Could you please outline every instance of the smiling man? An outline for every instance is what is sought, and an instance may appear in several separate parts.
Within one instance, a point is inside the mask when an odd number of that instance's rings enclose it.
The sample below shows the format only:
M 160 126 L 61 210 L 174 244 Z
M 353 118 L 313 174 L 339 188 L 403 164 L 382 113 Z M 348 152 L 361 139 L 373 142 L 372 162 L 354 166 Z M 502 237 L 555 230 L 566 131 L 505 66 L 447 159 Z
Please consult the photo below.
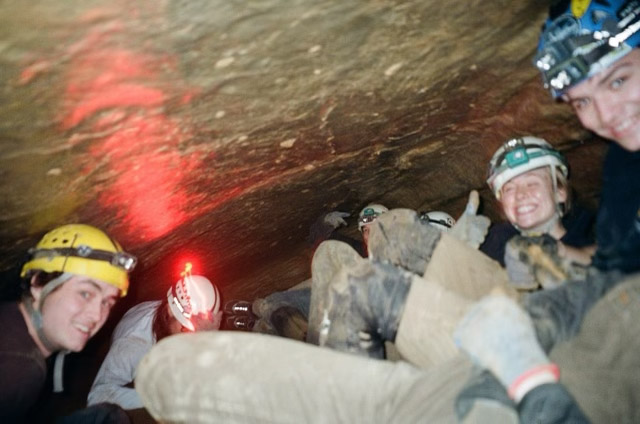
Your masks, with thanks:
M 541 37 L 535 62 L 542 75 L 544 83 L 554 98 L 562 100 L 571 106 L 584 127 L 612 141 L 603 166 L 602 197 L 598 213 L 598 248 L 593 263 L 601 270 L 620 269 L 626 272 L 640 270 L 640 189 L 638 185 L 640 164 L 640 45 L 640 2 L 634 0 L 601 2 L 595 1 L 565 1 L 555 1 Z
M 119 244 L 97 228 L 82 224 L 60 226 L 46 234 L 34 248 L 29 250 L 30 257 L 21 270 L 22 296 L 20 302 L 0 302 L 0 321 L 5 329 L 0 333 L 0 422 L 25 422 L 44 387 L 47 370 L 46 359 L 57 352 L 79 352 L 84 348 L 88 340 L 101 329 L 118 297 L 126 295 L 129 283 L 128 274 L 136 265 L 136 258 L 124 252 Z M 61 375 L 54 372 L 54 384 L 61 384 Z
M 562 95 L 562 99 L 571 105 L 583 125 L 588 129 L 607 139 L 614 140 L 623 148 L 632 152 L 640 150 L 640 50 L 635 48 L 604 72 L 597 74 L 578 85 L 570 88 Z

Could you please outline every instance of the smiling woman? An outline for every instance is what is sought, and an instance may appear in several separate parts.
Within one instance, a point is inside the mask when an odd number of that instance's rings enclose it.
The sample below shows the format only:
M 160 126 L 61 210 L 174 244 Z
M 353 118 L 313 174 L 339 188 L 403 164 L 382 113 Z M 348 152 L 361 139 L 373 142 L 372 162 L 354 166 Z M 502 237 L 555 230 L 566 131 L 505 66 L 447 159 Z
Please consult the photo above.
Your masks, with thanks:
M 33 406 L 43 390 L 47 370 L 46 359 L 56 352 L 81 351 L 89 339 L 102 327 L 118 297 L 125 295 L 129 286 L 128 273 L 135 265 L 136 259 L 122 250 L 119 244 L 102 231 L 89 225 L 75 224 L 59 227 L 47 233 L 35 247 L 29 250 L 30 258 L 22 268 L 22 297 L 19 302 L 0 302 L 0 321 L 5 329 L 0 335 L 0 422 L 26 422 Z M 54 386 L 61 386 L 61 362 L 56 361 L 54 376 Z
M 549 248 L 555 248 L 558 255 L 570 262 L 577 262 L 585 265 L 589 264 L 594 250 L 594 240 L 593 227 L 595 223 L 594 214 L 578 207 L 572 207 L 568 165 L 565 157 L 544 139 L 529 136 L 507 140 L 495 153 L 490 162 L 487 182 L 499 202 L 503 213 L 509 222 L 492 227 L 481 250 L 506 266 L 512 283 L 520 289 L 530 289 L 537 288 L 540 282 L 534 279 L 529 272 L 516 272 L 522 264 L 515 245 L 508 240 L 519 234 L 526 237 L 546 237 L 546 243 Z
M 566 232 L 560 220 L 567 208 L 568 194 L 567 184 L 568 166 L 565 158 L 546 141 L 535 137 L 527 136 L 506 141 L 496 152 L 490 162 L 489 177 L 487 181 L 494 194 L 499 201 L 507 218 L 517 229 L 526 234 L 549 233 L 557 239 L 561 238 Z
M 555 222 L 548 232 L 556 238 L 562 237 L 566 231 L 559 220 L 554 219 L 557 212 L 556 204 L 563 204 L 567 198 L 567 190 L 561 186 L 555 186 L 552 181 L 551 173 L 548 168 L 537 168 L 513 178 L 504 185 L 501 191 L 501 204 L 504 212 L 510 222 L 526 232 L 545 225 L 553 218 Z

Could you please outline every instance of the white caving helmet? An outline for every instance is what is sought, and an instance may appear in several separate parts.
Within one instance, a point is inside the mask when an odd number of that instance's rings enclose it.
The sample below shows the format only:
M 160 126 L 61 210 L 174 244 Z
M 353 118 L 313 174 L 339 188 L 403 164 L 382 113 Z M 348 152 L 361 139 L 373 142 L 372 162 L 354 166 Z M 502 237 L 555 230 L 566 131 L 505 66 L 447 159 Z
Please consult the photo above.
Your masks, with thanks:
M 448 213 L 441 211 L 431 211 L 429 212 L 423 212 L 420 214 L 420 218 L 423 222 L 433 226 L 437 228 L 442 231 L 447 232 L 454 226 L 456 221 Z
M 358 221 L 358 228 L 361 232 L 363 227 L 369 224 L 375 220 L 378 216 L 389 211 L 389 209 L 384 206 L 380 204 L 369 204 L 362 209 L 359 214 Z
M 173 315 L 180 323 L 184 327 L 192 331 L 196 330 L 190 318 L 194 315 L 210 312 L 215 315 L 219 311 L 221 303 L 221 299 L 219 291 L 216 286 L 203 276 L 187 274 L 179 280 L 168 290 L 167 294 L 169 306 Z
M 568 175 L 568 168 L 566 160 L 562 154 L 556 150 L 546 141 L 540 138 L 528 136 L 507 140 L 494 154 L 490 162 L 487 182 L 497 199 L 500 200 L 500 192 L 502 187 L 506 182 L 519 175 L 540 167 L 547 166 L 551 167 L 552 180 L 555 193 L 556 187 L 556 169 L 567 179 Z

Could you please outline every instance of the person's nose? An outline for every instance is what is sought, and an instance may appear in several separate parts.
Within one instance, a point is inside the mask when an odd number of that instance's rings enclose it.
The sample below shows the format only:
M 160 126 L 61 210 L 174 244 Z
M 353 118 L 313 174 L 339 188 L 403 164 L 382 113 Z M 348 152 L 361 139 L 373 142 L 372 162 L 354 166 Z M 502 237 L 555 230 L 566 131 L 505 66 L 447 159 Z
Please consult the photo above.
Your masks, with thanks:
M 617 118 L 618 114 L 615 108 L 615 103 L 610 101 L 609 96 L 605 95 L 601 95 L 593 98 L 594 108 L 597 114 L 599 127 L 605 127 L 613 125 L 613 124 Z
M 102 304 L 99 299 L 95 299 L 87 305 L 87 315 L 90 320 L 89 324 L 91 328 L 89 330 L 93 330 L 98 323 L 100 323 L 103 318 L 103 313 L 108 313 L 103 311 Z
M 516 186 L 516 192 L 515 194 L 516 200 L 520 200 L 524 199 L 527 195 L 528 193 L 526 187 L 522 186 Z

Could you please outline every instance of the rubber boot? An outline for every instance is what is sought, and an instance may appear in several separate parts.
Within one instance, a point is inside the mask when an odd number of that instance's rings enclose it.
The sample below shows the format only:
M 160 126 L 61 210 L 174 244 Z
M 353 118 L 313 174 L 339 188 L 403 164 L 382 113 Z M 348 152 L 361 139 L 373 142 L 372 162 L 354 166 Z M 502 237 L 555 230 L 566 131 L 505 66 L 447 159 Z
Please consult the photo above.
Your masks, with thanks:
M 335 240 L 327 240 L 319 245 L 314 254 L 311 265 L 312 277 L 312 281 L 309 311 L 309 322 L 307 334 L 307 342 L 318 345 L 319 341 L 319 331 L 326 305 L 328 287 L 334 278 L 343 267 L 349 268 L 361 263 L 365 263 L 369 260 L 361 257 L 349 244 Z
M 369 258 L 375 261 L 389 263 L 403 268 L 418 275 L 422 276 L 441 237 L 442 232 L 433 226 L 426 224 L 420 220 L 418 215 L 415 211 L 408 209 L 394 209 L 378 217 L 371 225 L 368 244 Z
M 370 261 L 363 261 L 357 265 L 340 271 L 329 287 L 326 308 L 323 312 L 323 318 L 319 338 L 320 345 L 365 356 L 381 359 L 385 357 L 384 341 L 394 341 L 412 278 L 411 274 L 389 264 L 383 264 Z
M 228 315 L 252 315 L 252 306 L 251 302 L 243 300 L 231 300 L 226 302 L 223 308 L 223 312 Z

